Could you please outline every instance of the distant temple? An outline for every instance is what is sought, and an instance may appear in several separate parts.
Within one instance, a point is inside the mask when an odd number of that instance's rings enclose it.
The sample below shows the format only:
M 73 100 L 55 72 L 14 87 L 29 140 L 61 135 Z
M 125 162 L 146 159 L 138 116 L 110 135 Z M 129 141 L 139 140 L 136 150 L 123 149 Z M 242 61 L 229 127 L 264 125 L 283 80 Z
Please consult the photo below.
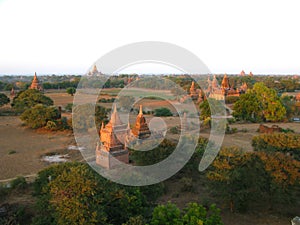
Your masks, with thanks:
M 88 75 L 94 76 L 98 75 L 102 75 L 102 73 L 98 71 L 97 67 L 98 66 L 94 65 L 92 70 L 90 71 L 89 71 Z
M 15 97 L 15 92 L 13 86 L 10 92 L 10 97 L 13 98 Z
M 240 76 L 245 76 L 246 74 L 244 70 L 243 70 L 240 72 Z
M 137 139 L 141 140 L 145 139 L 150 138 L 151 132 L 148 127 L 147 123 L 142 111 L 142 106 L 140 106 L 140 110 L 138 115 L 136 119 L 135 125 L 131 131 L 129 122 L 127 125 L 122 122 L 119 116 L 115 105 L 114 105 L 110 120 L 106 126 L 102 123 L 100 131 L 100 142 L 98 142 L 96 149 L 96 163 L 101 166 L 108 169 L 116 167 L 118 163 L 115 159 L 127 164 L 129 163 L 129 152 L 127 148 L 129 143 Z
M 31 89 L 35 89 L 41 91 L 42 91 L 42 86 L 41 86 L 37 77 L 36 73 L 35 71 L 34 77 L 31 84 L 29 88 Z
M 211 82 L 209 78 L 208 81 L 208 87 L 206 91 L 206 95 L 211 98 L 213 98 L 217 100 L 225 100 L 226 96 L 240 96 L 240 94 L 245 93 L 248 88 L 246 83 L 242 83 L 244 84 L 239 88 L 236 88 L 236 89 L 229 84 L 229 79 L 227 75 L 225 74 L 222 81 L 221 86 L 219 86 L 215 75 L 213 79 Z

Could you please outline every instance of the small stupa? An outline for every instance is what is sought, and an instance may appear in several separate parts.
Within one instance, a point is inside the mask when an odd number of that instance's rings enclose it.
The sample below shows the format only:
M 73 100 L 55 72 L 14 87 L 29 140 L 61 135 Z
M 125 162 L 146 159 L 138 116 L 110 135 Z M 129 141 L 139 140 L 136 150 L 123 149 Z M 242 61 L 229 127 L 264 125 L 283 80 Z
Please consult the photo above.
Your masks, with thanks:
M 42 86 L 41 86 L 37 77 L 36 73 L 35 71 L 34 77 L 31 84 L 29 88 L 31 89 L 35 89 L 41 91 L 42 90 Z
M 150 131 L 148 126 L 146 122 L 146 120 L 143 114 L 143 112 L 142 105 L 140 105 L 139 113 L 136 119 L 135 125 L 132 130 L 132 134 L 136 137 L 140 139 L 144 139 L 150 137 L 151 135 L 151 131 Z

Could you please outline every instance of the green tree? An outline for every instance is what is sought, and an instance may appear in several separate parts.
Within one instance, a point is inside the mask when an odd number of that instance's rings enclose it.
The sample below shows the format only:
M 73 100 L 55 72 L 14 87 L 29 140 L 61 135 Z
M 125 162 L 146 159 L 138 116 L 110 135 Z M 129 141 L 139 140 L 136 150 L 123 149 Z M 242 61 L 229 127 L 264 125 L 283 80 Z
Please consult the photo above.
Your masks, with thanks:
M 203 206 L 196 203 L 189 203 L 185 209 L 181 211 L 176 205 L 171 203 L 167 203 L 166 205 L 160 205 L 154 208 L 150 224 L 153 225 L 211 225 L 223 225 L 220 215 L 220 211 L 215 205 L 211 205 L 208 211 Z
M 173 115 L 171 111 L 170 110 L 170 109 L 163 107 L 161 108 L 159 108 L 154 110 L 154 114 L 155 116 L 159 116 L 164 117 L 171 116 Z
M 128 187 L 116 184 L 102 177 L 90 168 L 87 164 L 75 162 L 55 165 L 40 171 L 34 184 L 35 190 L 35 196 L 38 198 L 37 205 L 38 212 L 34 224 L 46 224 L 50 223 L 55 224 L 119 224 L 126 223 L 129 219 L 133 220 L 139 216 L 144 216 L 149 209 L 149 206 L 144 195 L 138 187 Z
M 68 87 L 66 90 L 66 92 L 72 96 L 76 93 L 76 88 L 72 87 Z
M 39 104 L 31 108 L 26 110 L 22 114 L 20 118 L 21 118 L 21 120 L 25 121 L 26 125 L 27 125 L 32 128 L 40 128 L 46 126 L 47 122 L 50 121 L 54 121 L 59 118 L 59 113 L 57 109 L 53 107 L 47 107 L 43 105 Z
M 41 104 L 47 106 L 52 106 L 53 104 L 53 100 L 50 98 L 46 96 L 39 91 L 34 89 L 29 89 L 18 93 L 16 97 L 14 98 L 12 103 L 12 107 L 19 112 L 23 112 L 27 109 L 31 108 L 38 104 Z
M 208 98 L 201 103 L 199 107 L 200 109 L 200 119 L 203 120 L 204 120 L 211 117 L 211 115 L 217 115 L 224 116 L 224 115 L 226 111 L 225 107 L 224 102 L 217 100 L 216 100 L 212 98 Z
M 165 204 L 167 205 L 160 205 L 155 208 L 154 208 L 150 225 L 183 225 L 183 223 L 181 219 L 181 213 L 180 211 L 175 204 L 169 203 Z
M 261 82 L 254 84 L 253 89 L 248 90 L 246 94 L 241 96 L 239 100 L 235 103 L 234 108 L 234 116 L 239 119 L 254 121 L 280 121 L 284 119 L 286 115 L 286 111 L 279 98 L 275 90 L 267 87 Z
M 9 103 L 10 101 L 10 100 L 5 94 L 1 93 L 0 94 L 0 107 L 4 105 Z
M 234 105 L 234 109 L 233 116 L 238 119 L 241 120 L 249 121 L 254 122 L 258 122 L 262 120 L 262 114 L 258 98 L 256 96 L 254 93 L 246 93 L 242 95 L 241 95 L 239 99 Z

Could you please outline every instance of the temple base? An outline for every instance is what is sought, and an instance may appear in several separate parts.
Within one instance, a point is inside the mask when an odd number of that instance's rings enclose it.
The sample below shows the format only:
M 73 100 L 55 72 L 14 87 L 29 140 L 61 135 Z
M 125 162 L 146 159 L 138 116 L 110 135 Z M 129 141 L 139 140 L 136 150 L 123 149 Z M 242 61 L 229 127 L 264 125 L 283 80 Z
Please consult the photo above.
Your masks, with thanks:
M 100 148 L 101 149 L 96 149 L 96 163 L 104 168 L 109 169 L 115 168 L 122 163 L 128 164 L 129 162 L 129 154 L 128 150 L 120 150 L 112 152 L 109 152 Z

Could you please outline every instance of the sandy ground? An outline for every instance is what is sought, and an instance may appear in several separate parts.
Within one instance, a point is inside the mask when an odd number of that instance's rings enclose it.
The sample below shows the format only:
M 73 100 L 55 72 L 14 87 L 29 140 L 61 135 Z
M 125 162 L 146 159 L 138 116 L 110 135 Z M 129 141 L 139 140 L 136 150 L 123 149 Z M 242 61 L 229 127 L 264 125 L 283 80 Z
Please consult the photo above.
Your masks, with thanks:
M 34 174 L 49 164 L 40 160 L 42 155 L 53 152 L 60 152 L 66 149 L 68 145 L 72 143 L 73 139 L 71 134 L 62 132 L 56 133 L 41 133 L 22 126 L 22 123 L 18 117 L 6 116 L 1 116 L 0 121 L 0 180 L 16 177 L 17 176 Z M 17 153 L 10 154 L 13 150 Z

